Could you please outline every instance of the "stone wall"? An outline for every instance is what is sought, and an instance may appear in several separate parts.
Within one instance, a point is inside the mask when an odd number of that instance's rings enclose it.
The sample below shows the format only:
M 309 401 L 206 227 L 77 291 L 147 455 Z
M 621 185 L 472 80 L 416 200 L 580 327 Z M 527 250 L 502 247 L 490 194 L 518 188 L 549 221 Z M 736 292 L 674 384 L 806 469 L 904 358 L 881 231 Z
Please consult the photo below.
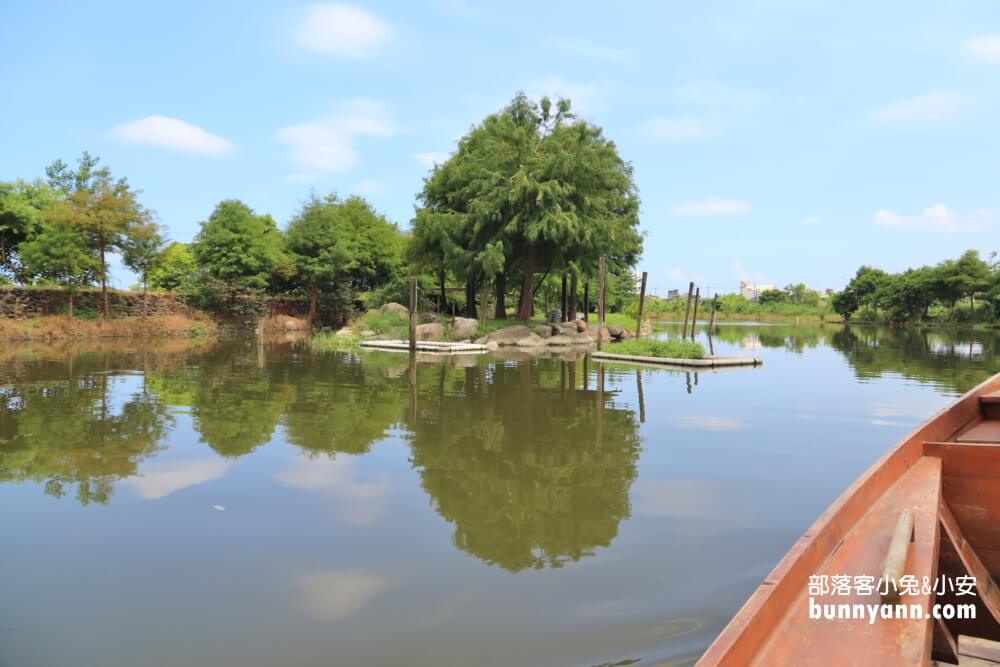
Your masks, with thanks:
M 12 287 L 2 287 L 0 291 L 0 318 L 15 319 L 26 319 L 49 315 L 62 315 L 67 313 L 68 295 L 64 290 Z M 108 295 L 110 312 L 113 317 L 141 317 L 143 313 L 143 296 L 141 292 L 109 290 Z M 191 313 L 191 308 L 182 302 L 183 295 L 149 292 L 148 297 L 147 315 L 166 315 Z M 74 309 L 77 314 L 85 312 L 99 312 L 102 295 L 99 290 L 79 290 L 74 296 Z

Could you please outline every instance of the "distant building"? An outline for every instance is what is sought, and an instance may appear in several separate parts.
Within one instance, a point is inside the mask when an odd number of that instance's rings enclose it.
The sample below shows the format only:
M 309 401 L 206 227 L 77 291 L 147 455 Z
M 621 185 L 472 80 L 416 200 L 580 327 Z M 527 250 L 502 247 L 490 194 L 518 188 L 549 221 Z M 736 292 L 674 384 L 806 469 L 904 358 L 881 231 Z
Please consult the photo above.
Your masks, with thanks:
M 777 289 L 776 285 L 770 284 L 754 284 L 747 281 L 740 281 L 740 295 L 749 300 L 756 302 L 761 294 L 764 292 Z
M 675 289 L 671 289 L 673 290 L 668 290 L 667 299 L 670 300 L 675 300 L 680 298 L 679 290 Z

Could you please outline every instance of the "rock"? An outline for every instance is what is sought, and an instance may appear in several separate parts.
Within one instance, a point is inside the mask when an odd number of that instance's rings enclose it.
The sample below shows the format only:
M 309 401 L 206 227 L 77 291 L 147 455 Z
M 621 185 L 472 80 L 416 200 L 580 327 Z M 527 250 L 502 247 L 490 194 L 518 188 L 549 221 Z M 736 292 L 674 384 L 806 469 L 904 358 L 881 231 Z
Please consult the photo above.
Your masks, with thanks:
M 566 322 L 568 323 L 563 323 L 558 326 L 557 330 L 552 333 L 558 334 L 574 335 L 578 332 L 576 324 L 573 322 Z
M 628 340 L 633 338 L 636 336 L 628 329 L 623 329 L 623 332 L 619 339 L 622 340 Z
M 529 335 L 516 341 L 517 347 L 539 347 L 545 345 L 545 340 L 533 333 L 529 333 Z
M 542 324 L 537 326 L 533 329 L 534 333 L 542 338 L 546 339 L 553 335 L 552 327 L 546 324 Z
M 562 316 L 561 309 L 555 308 L 548 311 L 546 315 L 546 321 L 549 323 L 560 323 Z
M 499 348 L 499 344 L 493 341 L 489 341 L 485 343 L 486 348 L 490 351 L 494 351 L 498 349 Z
M 336 337 L 354 337 L 355 335 L 353 331 L 348 327 L 344 327 L 336 332 Z
M 575 321 L 577 332 L 582 333 L 587 330 L 587 324 L 583 319 L 579 319 Z
M 385 313 L 392 312 L 407 318 L 409 317 L 409 309 L 401 304 L 393 302 L 384 304 L 380 309 L 380 312 Z
M 437 317 L 434 313 L 430 312 L 418 312 L 417 315 L 418 323 L 423 324 L 427 324 L 432 323 L 437 321 Z
M 470 336 L 476 332 L 478 328 L 478 321 L 474 319 L 461 317 L 455 317 L 450 324 L 450 328 L 453 335 L 461 337 L 466 337 Z
M 494 331 L 484 337 L 484 341 L 494 341 L 501 345 L 515 345 L 517 341 L 528 337 L 534 335 L 528 327 L 524 325 L 516 325 Z
M 607 325 L 607 329 L 610 336 L 614 338 L 620 338 L 623 332 L 623 328 L 619 326 L 615 325 Z
M 489 341 L 489 337 L 488 335 L 484 335 L 474 340 L 474 343 L 482 345 L 483 344 L 487 344 Z
M 569 346 L 574 344 L 577 342 L 574 337 L 561 334 L 550 337 L 546 342 L 550 346 Z
M 441 340 L 444 336 L 444 326 L 440 323 L 434 322 L 432 323 L 421 324 L 416 327 L 416 336 L 417 340 Z
M 376 332 L 366 329 L 367 330 L 363 330 L 360 334 L 361 337 L 372 337 L 376 335 Z
M 595 323 L 589 327 L 584 334 L 594 341 L 598 341 L 599 331 L 599 325 Z M 600 330 L 600 340 L 603 342 L 610 342 L 611 338 L 607 326 L 605 326 L 601 332 Z
M 284 329 L 287 331 L 295 331 L 300 328 L 297 322 L 293 320 L 287 320 L 284 325 Z

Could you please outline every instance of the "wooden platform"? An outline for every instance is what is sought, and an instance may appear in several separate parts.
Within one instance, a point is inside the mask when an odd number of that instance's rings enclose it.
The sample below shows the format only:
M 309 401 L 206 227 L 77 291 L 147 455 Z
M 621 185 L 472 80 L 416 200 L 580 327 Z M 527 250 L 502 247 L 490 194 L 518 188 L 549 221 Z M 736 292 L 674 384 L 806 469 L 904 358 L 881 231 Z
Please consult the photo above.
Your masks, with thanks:
M 592 358 L 599 361 L 616 361 L 661 366 L 691 368 L 715 368 L 745 366 L 757 366 L 762 365 L 762 359 L 753 357 L 717 356 L 711 356 L 698 359 L 669 358 L 619 354 L 598 351 L 590 353 Z
M 956 439 L 959 443 L 1000 444 L 1000 421 L 988 420 L 975 425 L 962 433 Z
M 488 347 L 480 344 L 442 341 L 416 341 L 416 351 L 423 353 L 452 354 L 481 354 L 489 351 Z M 389 351 L 410 352 L 409 342 L 402 340 L 368 340 L 360 343 L 360 347 L 364 349 L 376 349 Z

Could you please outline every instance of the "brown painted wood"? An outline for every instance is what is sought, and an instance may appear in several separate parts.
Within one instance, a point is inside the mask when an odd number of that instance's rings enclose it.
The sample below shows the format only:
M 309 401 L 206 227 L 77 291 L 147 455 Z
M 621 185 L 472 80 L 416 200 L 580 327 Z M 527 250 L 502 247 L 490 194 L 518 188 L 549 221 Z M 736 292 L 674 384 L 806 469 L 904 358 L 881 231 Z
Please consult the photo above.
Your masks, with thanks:
M 956 638 L 942 620 L 936 619 L 934 626 L 934 634 L 932 648 L 933 654 L 935 658 L 946 660 L 952 664 L 958 663 L 958 646 Z
M 971 443 L 1000 444 L 1000 420 L 990 420 L 981 422 L 960 434 L 956 439 L 958 442 Z
M 980 397 L 980 401 L 985 404 L 1000 404 L 1000 391 L 994 391 L 992 392 L 985 393 Z
M 640 296 L 638 306 L 637 321 L 635 335 L 637 339 L 641 337 L 641 330 L 643 310 L 645 297 L 648 274 L 645 270 L 642 274 L 640 292 Z
M 936 414 L 901 440 L 857 479 L 814 523 L 781 560 L 704 654 L 698 664 L 707 667 L 714 665 L 744 665 L 757 661 L 766 645 L 790 634 L 786 624 L 790 611 L 808 586 L 809 576 L 816 573 L 837 554 L 843 552 L 847 537 L 881 499 L 923 455 L 923 443 L 929 441 L 942 442 L 950 440 L 966 425 L 981 418 L 979 395 L 1000 389 L 1000 374 L 970 391 L 954 403 Z M 870 541 L 867 551 L 874 564 L 871 569 L 877 577 L 879 561 L 888 545 L 890 528 L 885 535 L 881 553 L 875 542 Z M 791 634 L 812 635 L 817 628 L 801 622 Z M 857 663 L 863 654 L 857 651 L 843 659 L 840 664 Z M 919 648 L 929 654 L 932 632 L 926 632 L 926 645 Z M 927 518 L 918 515 L 916 523 L 919 537 L 921 524 Z M 845 637 L 838 635 L 835 641 L 846 647 Z M 890 520 L 898 519 L 899 508 Z M 807 661 L 815 662 L 815 655 Z
M 882 603 L 887 604 L 895 604 L 899 602 L 900 594 L 900 579 L 906 574 L 905 569 L 910 544 L 914 538 L 914 520 L 912 508 L 904 508 L 897 521 L 883 566 L 880 581 L 885 583 L 882 586 Z
M 940 521 L 947 538 L 956 550 L 966 572 L 975 578 L 977 583 L 977 595 L 990 612 L 994 619 L 1000 621 L 1000 595 L 993 580 L 973 548 L 966 540 L 956 518 L 951 511 L 947 503 L 942 503 L 940 510 Z

